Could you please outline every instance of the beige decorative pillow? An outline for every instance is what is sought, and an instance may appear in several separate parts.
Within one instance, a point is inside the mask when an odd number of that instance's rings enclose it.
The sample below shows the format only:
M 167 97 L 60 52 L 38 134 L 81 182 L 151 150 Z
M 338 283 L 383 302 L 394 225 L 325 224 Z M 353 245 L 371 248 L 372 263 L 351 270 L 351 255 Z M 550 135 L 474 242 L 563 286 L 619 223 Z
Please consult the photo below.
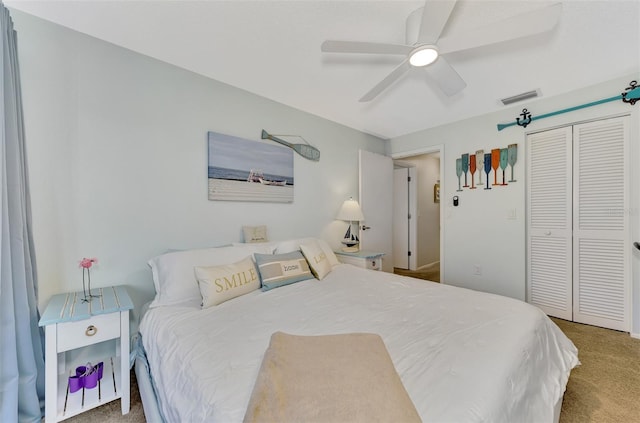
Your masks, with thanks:
M 198 282 L 203 301 L 202 308 L 206 308 L 217 305 L 236 297 L 243 295 L 260 288 L 260 279 L 254 263 L 250 255 L 244 259 L 236 263 L 224 265 L 204 267 L 199 266 L 194 268 L 195 275 Z
M 341 264 L 330 247 L 324 239 L 309 237 L 307 238 L 294 239 L 283 241 L 276 243 L 276 254 L 287 253 L 298 250 L 300 250 L 300 245 L 310 242 L 315 240 L 323 250 L 329 261 L 332 267 Z
M 332 268 L 326 254 L 317 241 L 313 240 L 300 245 L 300 248 L 311 268 L 312 272 L 317 279 L 322 280 L 327 274 L 331 272 Z
M 243 229 L 244 241 L 246 243 L 255 243 L 268 242 L 267 229 L 265 225 L 259 226 L 243 226 L 242 229 Z

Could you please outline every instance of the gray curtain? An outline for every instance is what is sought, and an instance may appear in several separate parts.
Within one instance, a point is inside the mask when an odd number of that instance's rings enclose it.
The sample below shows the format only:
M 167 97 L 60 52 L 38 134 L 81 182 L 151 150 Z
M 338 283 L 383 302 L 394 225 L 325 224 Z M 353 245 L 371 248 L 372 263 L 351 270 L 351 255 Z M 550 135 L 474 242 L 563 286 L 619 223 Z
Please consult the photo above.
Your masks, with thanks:
M 37 283 L 31 226 L 31 217 L 26 160 L 24 127 L 16 37 L 9 11 L 0 2 L 2 47 L 0 58 L 1 99 L 0 104 L 0 191 L 0 389 L 0 422 L 36 422 L 41 420 L 44 402 L 44 358 L 42 330 L 38 326 L 39 315 L 37 307 Z

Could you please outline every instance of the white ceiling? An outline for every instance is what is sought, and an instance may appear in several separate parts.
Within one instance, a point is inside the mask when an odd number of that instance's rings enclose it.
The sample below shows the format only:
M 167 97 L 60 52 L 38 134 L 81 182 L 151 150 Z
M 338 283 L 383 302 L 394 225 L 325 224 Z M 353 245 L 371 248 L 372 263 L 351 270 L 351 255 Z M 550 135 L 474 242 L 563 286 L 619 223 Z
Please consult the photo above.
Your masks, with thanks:
M 370 103 L 359 103 L 358 99 L 393 70 L 403 58 L 395 56 L 320 53 L 320 44 L 327 39 L 405 44 L 405 19 L 410 13 L 423 5 L 423 1 L 326 1 L 322 0 L 258 1 L 56 1 L 4 0 L 6 5 L 290 106 L 386 139 L 501 109 L 499 99 L 535 89 L 547 97 L 640 71 L 640 0 L 564 1 L 560 22 L 553 32 L 526 39 L 448 55 L 448 61 L 468 84 L 463 92 L 450 98 L 443 95 L 418 68 L 412 71 Z M 452 34 L 552 4 L 545 1 L 513 1 L 459 0 L 442 35 Z

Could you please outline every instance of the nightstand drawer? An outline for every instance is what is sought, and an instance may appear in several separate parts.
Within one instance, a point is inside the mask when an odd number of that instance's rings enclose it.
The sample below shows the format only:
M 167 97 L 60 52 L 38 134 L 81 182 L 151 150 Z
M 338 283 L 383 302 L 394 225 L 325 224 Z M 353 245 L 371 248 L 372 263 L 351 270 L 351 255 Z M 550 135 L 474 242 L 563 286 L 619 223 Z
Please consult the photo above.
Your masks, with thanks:
M 336 251 L 335 254 L 339 261 L 346 264 L 351 264 L 355 266 L 371 270 L 382 270 L 382 261 L 383 253 L 370 252 L 364 251 L 352 252 Z
M 85 346 L 120 337 L 120 312 L 92 316 L 88 319 L 61 323 L 57 323 L 57 351 L 60 352 Z
M 376 270 L 380 270 L 381 266 L 380 261 L 381 263 L 381 259 L 372 258 L 368 258 L 366 259 L 365 260 L 365 267 L 368 269 Z

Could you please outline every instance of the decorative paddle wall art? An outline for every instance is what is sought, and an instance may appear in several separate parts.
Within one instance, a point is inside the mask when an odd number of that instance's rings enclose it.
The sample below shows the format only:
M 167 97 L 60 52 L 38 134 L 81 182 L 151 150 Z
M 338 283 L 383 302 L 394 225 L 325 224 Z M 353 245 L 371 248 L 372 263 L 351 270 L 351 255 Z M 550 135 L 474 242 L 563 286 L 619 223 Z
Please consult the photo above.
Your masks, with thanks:
M 517 160 L 517 144 L 510 144 L 508 147 L 508 162 L 511 167 L 511 178 L 508 182 L 516 182 L 515 178 L 514 180 L 513 168 Z
M 476 164 L 477 166 L 476 158 L 475 154 L 471 154 L 469 157 L 469 168 L 471 176 L 471 185 L 470 189 L 476 189 L 476 188 L 474 184 L 475 180 Z
M 482 176 L 483 171 L 484 167 L 484 150 L 477 150 L 476 153 L 476 166 L 478 170 L 479 176 L 478 185 L 481 186 L 483 185 Z
M 534 116 L 525 107 L 515 121 L 513 122 L 497 125 L 498 132 L 499 131 L 512 126 L 519 126 L 526 128 L 532 121 L 542 119 L 577 110 L 617 100 L 621 100 L 630 105 L 634 105 L 640 98 L 640 86 L 636 85 L 638 81 L 634 80 L 630 82 L 628 87 L 626 87 L 624 92 L 619 95 L 596 101 L 548 113 L 538 116 Z
M 293 202 L 294 170 L 293 149 L 263 142 L 254 141 L 215 132 L 208 132 L 208 200 L 290 203 Z
M 309 160 L 314 161 L 320 161 L 320 151 L 315 147 L 311 145 L 305 140 L 301 136 L 295 135 L 278 135 L 278 136 L 268 133 L 263 129 L 261 133 L 261 138 L 271 140 L 281 144 L 293 150 L 303 157 Z M 292 143 L 288 142 L 277 137 L 294 137 L 302 139 L 306 144 Z
M 456 159 L 456 172 L 458 179 L 458 192 L 462 191 L 461 184 L 462 167 L 462 160 L 463 159 L 460 158 Z
M 484 150 L 478 150 L 474 153 L 465 153 L 456 159 L 456 173 L 458 180 L 458 187 L 457 192 L 463 191 L 463 188 L 475 189 L 484 185 L 482 173 L 486 175 L 486 183 L 485 190 L 490 190 L 492 186 L 506 186 L 510 183 L 517 182 L 514 178 L 514 167 L 517 161 L 517 144 L 510 144 L 505 148 L 495 148 L 490 150 L 490 153 L 485 153 Z M 510 165 L 511 177 L 507 182 L 507 169 Z M 475 185 L 475 177 L 476 171 L 478 174 L 478 186 Z M 471 179 L 471 185 L 468 184 L 468 172 Z M 493 184 L 490 178 L 491 172 L 493 172 Z M 464 185 L 462 185 L 462 176 L 464 173 Z
M 484 170 L 486 174 L 486 190 L 491 189 L 489 185 L 489 175 L 491 171 L 492 163 L 492 154 L 490 153 L 485 153 L 484 158 Z
M 464 179 L 465 183 L 464 183 L 463 187 L 468 188 L 469 186 L 467 180 L 467 173 L 469 169 L 469 154 L 467 153 L 468 154 L 463 154 L 461 158 L 462 160 L 462 170 L 464 174 Z

